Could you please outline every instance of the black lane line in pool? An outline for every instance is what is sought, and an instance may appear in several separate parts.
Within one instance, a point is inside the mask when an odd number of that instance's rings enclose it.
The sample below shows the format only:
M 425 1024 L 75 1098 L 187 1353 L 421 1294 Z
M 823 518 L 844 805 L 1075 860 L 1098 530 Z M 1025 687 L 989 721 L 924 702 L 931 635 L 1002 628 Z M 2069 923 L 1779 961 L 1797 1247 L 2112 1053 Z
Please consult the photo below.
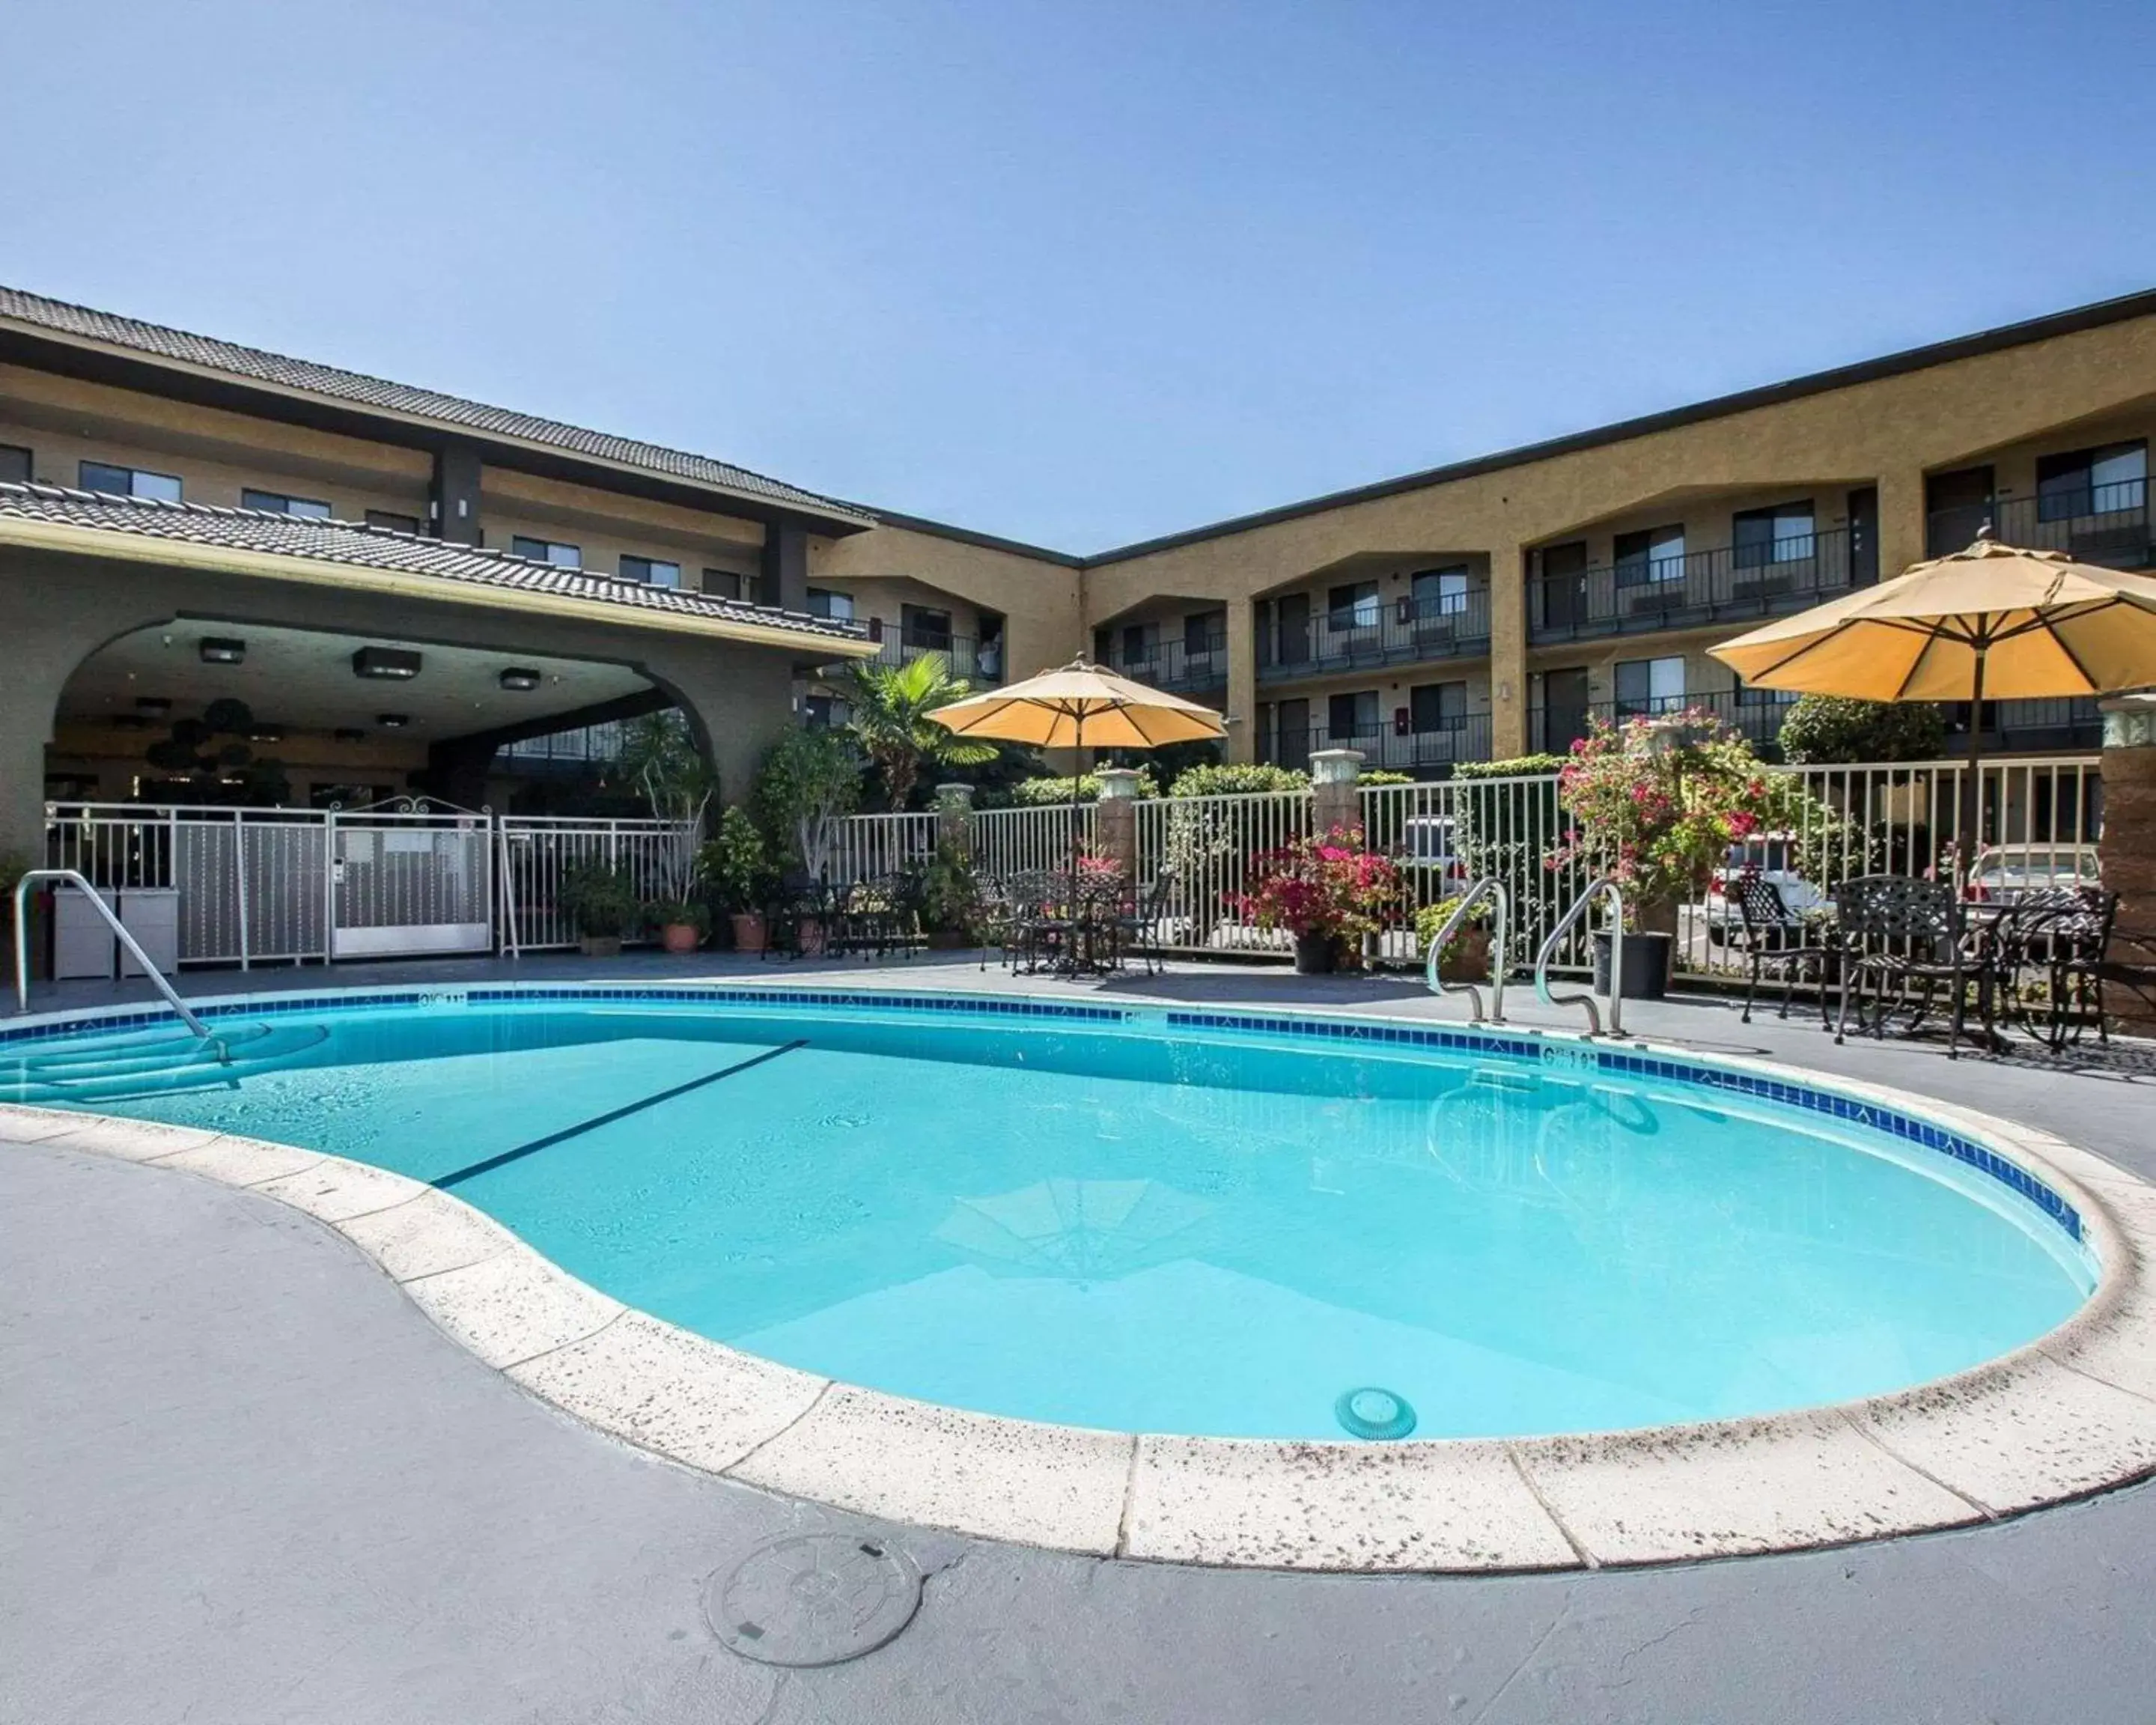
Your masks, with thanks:
M 768 1061 L 806 1045 L 808 1039 L 798 1039 L 687 1082 L 651 1095 L 440 1177 L 429 1183 L 437 1189 L 446 1189 L 468 1179 Z

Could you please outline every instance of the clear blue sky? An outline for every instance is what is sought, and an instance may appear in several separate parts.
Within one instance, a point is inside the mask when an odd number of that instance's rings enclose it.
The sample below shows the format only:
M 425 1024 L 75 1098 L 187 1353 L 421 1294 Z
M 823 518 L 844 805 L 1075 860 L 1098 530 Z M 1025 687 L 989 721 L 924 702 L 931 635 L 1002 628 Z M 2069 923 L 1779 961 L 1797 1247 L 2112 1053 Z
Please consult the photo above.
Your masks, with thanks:
M 0 279 L 33 290 L 721 456 L 824 491 L 1083 552 L 2156 284 L 2156 4 L 1978 0 L 1614 0 L 1180 4 L 1174 0 L 727 4 L 716 0 L 349 0 L 341 4 L 107 0 L 10 9 L 0 50 Z

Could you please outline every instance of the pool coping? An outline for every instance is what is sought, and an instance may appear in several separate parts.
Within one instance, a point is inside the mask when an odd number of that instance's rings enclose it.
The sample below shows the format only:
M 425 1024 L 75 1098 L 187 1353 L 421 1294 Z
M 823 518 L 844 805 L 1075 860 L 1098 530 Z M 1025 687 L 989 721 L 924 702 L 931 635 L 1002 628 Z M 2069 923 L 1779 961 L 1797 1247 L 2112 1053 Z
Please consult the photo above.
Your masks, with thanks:
M 1265 1568 L 1467 1574 L 1573 1569 L 1784 1552 L 1983 1522 L 2124 1485 L 2156 1472 L 2156 1186 L 2046 1132 L 1893 1089 L 1754 1058 L 1542 1029 L 1471 1030 L 1458 1024 L 1299 1006 L 1233 1009 L 1245 1028 L 1286 1031 L 1299 1019 L 1347 1039 L 1356 1025 L 1497 1038 L 1508 1050 L 1609 1052 L 1725 1070 L 1923 1119 L 1984 1147 L 2068 1204 L 2099 1271 L 2096 1290 L 2064 1323 L 2017 1350 L 1955 1375 L 1876 1398 L 1750 1418 L 1547 1438 L 1408 1440 L 1390 1444 L 1169 1436 L 1060 1427 L 916 1402 L 800 1372 L 682 1330 L 591 1289 L 462 1199 L 419 1181 L 334 1155 L 228 1134 L 70 1111 L 0 1104 L 0 1137 L 181 1170 L 279 1200 L 333 1228 L 376 1263 L 445 1332 L 529 1393 L 621 1440 L 706 1473 L 898 1522 L 1104 1557 Z M 1011 1011 L 1008 994 L 711 983 L 336 988 L 307 993 L 210 996 L 192 1005 L 270 1012 L 397 1004 L 488 1004 L 506 996 L 794 1001 L 818 994 L 923 1002 L 930 1010 Z M 168 1016 L 110 1007 L 18 1019 L 1 1041 Z M 1066 1019 L 1162 1019 L 1182 1009 L 1137 1004 L 1038 1014 Z

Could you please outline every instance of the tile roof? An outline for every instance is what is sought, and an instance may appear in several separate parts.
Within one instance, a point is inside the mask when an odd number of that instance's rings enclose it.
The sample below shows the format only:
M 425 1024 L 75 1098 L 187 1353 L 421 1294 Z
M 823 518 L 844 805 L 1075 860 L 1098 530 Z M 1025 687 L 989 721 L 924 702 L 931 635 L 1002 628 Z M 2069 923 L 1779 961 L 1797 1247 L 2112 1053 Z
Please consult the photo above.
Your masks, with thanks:
M 857 506 L 839 502 L 716 459 L 596 431 L 70 304 L 0 285 L 0 316 L 54 331 L 343 402 L 527 442 L 726 490 L 763 503 L 868 526 L 875 517 Z
M 95 493 L 38 484 L 0 483 L 0 521 L 13 518 L 246 552 L 280 555 L 491 588 L 611 603 L 629 611 L 713 619 L 848 639 L 867 639 L 860 624 L 752 604 L 699 591 L 656 587 L 523 558 L 505 552 L 351 522 Z

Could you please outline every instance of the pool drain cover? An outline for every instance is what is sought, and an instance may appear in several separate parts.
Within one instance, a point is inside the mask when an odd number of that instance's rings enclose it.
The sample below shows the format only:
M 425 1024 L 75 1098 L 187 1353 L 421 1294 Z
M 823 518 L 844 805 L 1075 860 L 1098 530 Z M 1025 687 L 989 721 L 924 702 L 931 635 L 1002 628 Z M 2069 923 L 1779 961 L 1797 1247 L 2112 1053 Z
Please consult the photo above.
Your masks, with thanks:
M 921 1572 L 906 1555 L 880 1541 L 833 1532 L 787 1538 L 758 1548 L 731 1572 L 713 1575 L 706 1589 L 706 1619 L 722 1643 L 744 1658 L 776 1666 L 810 1667 L 834 1665 L 863 1656 L 889 1642 L 908 1624 L 920 1604 Z
M 1404 1398 L 1382 1388 L 1373 1386 L 1349 1389 L 1337 1399 L 1334 1410 L 1338 1424 L 1352 1435 L 1366 1440 L 1395 1440 L 1407 1437 L 1415 1428 L 1417 1414 Z

